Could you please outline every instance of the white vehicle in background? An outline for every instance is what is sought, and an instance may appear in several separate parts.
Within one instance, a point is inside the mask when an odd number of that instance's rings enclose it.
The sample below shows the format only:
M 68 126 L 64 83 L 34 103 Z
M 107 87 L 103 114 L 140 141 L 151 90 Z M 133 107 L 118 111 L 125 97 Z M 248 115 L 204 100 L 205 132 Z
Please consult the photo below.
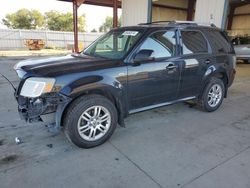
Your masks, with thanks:
M 248 37 L 238 37 L 233 39 L 232 42 L 234 46 L 235 51 L 237 59 L 238 60 L 242 60 L 246 63 L 250 63 L 250 36 L 246 36 Z

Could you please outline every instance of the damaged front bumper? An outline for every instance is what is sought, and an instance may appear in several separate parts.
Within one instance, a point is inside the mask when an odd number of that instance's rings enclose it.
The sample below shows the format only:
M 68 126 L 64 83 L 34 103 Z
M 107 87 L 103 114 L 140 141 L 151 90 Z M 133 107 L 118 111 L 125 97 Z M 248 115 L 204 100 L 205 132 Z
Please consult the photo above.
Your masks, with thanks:
M 29 98 L 18 95 L 20 96 L 15 95 L 18 103 L 18 109 L 20 117 L 24 120 L 31 123 L 33 122 L 37 122 L 41 121 L 47 124 L 48 125 L 53 125 L 58 128 L 61 126 L 61 118 L 64 111 L 64 110 L 71 100 L 70 98 L 59 93 L 48 93 L 50 94 L 45 94 L 37 98 Z

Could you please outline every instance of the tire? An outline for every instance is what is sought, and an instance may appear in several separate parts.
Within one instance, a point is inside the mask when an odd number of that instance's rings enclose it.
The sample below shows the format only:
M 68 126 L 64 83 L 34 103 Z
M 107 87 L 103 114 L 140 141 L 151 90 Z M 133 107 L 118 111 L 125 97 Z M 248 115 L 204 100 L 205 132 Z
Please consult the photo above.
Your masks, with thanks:
M 243 60 L 244 63 L 249 64 L 250 64 L 250 59 L 246 59 L 248 60 Z
M 225 86 L 222 80 L 218 78 L 214 77 L 212 77 L 209 82 L 206 86 L 201 96 L 198 101 L 198 104 L 202 110 L 208 112 L 212 112 L 218 109 L 221 105 L 223 101 L 225 93 Z M 214 91 L 216 92 L 213 92 Z
M 79 147 L 84 148 L 91 148 L 102 144 L 110 138 L 114 131 L 117 125 L 117 111 L 114 105 L 111 101 L 104 97 L 99 95 L 86 95 L 75 100 L 70 106 L 67 111 L 65 115 L 63 124 L 66 137 L 73 143 Z

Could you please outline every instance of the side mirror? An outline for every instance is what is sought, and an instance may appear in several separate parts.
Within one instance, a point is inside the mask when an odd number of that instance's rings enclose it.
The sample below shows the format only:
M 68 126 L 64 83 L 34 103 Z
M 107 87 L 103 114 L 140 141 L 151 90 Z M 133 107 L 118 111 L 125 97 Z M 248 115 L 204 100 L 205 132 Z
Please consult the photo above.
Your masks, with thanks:
M 154 60 L 154 57 L 151 57 L 154 52 L 153 50 L 140 50 L 136 55 L 134 59 L 134 62 L 150 61 Z

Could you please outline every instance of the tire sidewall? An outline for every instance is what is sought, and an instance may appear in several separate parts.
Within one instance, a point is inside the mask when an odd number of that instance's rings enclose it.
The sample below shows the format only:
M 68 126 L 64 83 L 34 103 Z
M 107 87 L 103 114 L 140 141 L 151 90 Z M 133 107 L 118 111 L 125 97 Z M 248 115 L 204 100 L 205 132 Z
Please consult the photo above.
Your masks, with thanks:
M 225 94 L 225 86 L 222 80 L 214 77 L 212 77 L 209 82 L 205 88 L 205 89 L 202 96 L 202 100 L 203 108 L 205 111 L 212 112 L 217 110 L 221 105 L 223 101 Z M 222 90 L 222 96 L 220 101 L 215 107 L 211 107 L 208 103 L 208 94 L 211 88 L 215 85 L 217 84 L 220 85 L 220 86 Z
M 250 64 L 250 59 L 247 59 L 242 61 L 246 64 Z
M 87 97 L 86 97 L 84 102 L 84 99 L 77 104 L 77 105 L 73 107 L 71 113 L 68 114 L 66 118 L 67 123 L 66 124 L 67 128 L 66 129 L 66 133 L 72 142 L 78 146 L 84 148 L 89 148 L 97 146 L 103 143 L 110 138 L 114 131 L 117 125 L 117 112 L 112 102 L 111 102 L 107 99 L 103 97 L 96 96 L 91 99 L 87 99 Z M 109 129 L 104 136 L 97 140 L 93 141 L 88 141 L 83 139 L 80 135 L 78 131 L 78 121 L 83 112 L 93 106 L 102 106 L 106 108 L 109 112 L 111 116 L 111 123 Z

